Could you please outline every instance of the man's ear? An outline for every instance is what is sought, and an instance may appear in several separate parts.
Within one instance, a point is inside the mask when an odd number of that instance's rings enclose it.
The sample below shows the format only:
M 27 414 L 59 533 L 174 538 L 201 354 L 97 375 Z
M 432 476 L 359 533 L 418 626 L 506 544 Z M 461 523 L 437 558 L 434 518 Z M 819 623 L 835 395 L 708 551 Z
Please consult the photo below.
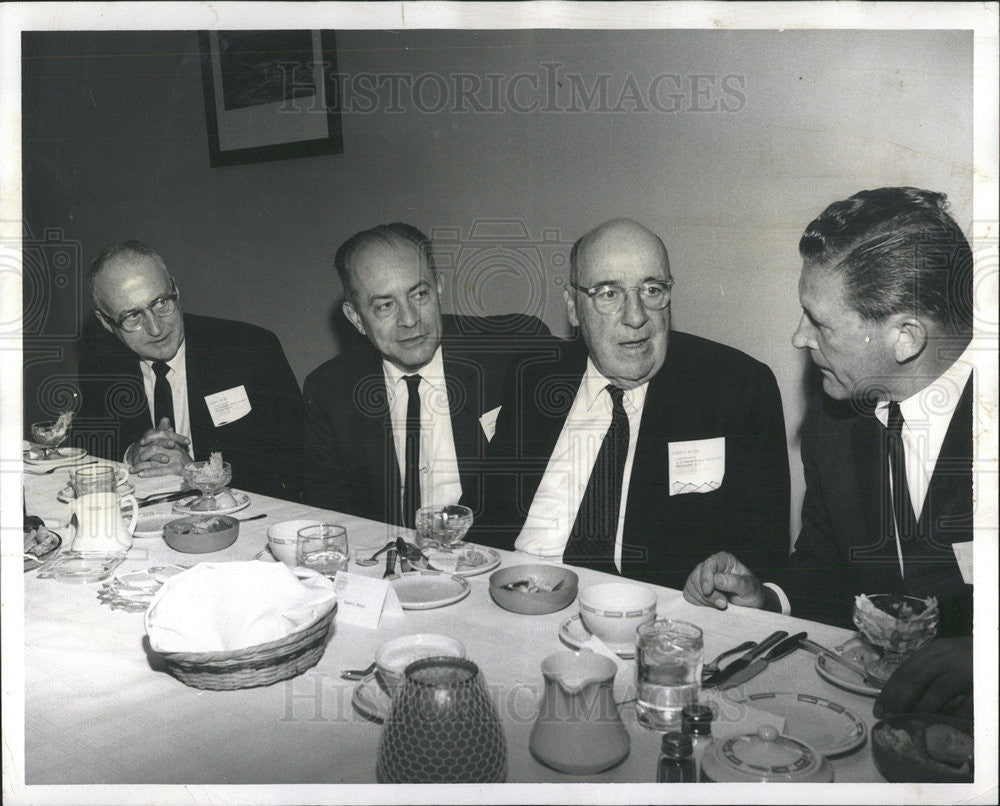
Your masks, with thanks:
M 97 319 L 101 324 L 104 329 L 113 334 L 115 334 L 115 330 L 100 314 L 96 308 L 94 314 Z
M 575 297 L 568 287 L 563 289 L 564 293 L 564 298 L 567 309 L 567 314 L 570 324 L 575 327 L 579 327 L 579 322 L 576 313 Z
M 362 335 L 367 336 L 361 319 L 356 310 L 351 302 L 345 301 L 342 305 L 342 310 L 345 316 L 358 331 Z
M 918 318 L 910 316 L 902 319 L 895 325 L 896 331 L 896 339 L 894 345 L 894 356 L 897 363 L 904 364 L 918 357 L 926 348 L 928 340 L 928 333 L 925 324 Z

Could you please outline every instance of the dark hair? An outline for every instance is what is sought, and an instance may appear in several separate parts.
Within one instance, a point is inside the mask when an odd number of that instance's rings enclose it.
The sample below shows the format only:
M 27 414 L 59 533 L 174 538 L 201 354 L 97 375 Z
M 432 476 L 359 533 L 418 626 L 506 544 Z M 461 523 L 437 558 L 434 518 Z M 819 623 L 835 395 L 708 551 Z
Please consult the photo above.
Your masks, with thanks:
M 911 312 L 934 320 L 949 333 L 971 337 L 973 324 L 973 256 L 965 235 L 949 213 L 945 194 L 911 187 L 890 187 L 860 192 L 843 201 L 832 203 L 807 227 L 800 240 L 799 251 L 807 265 L 826 264 L 843 274 L 848 295 L 855 310 L 869 321 L 879 321 L 892 314 Z
M 368 246 L 376 243 L 391 247 L 397 245 L 400 241 L 414 245 L 429 265 L 432 275 L 437 274 L 433 258 L 430 239 L 418 228 L 402 222 L 386 223 L 354 234 L 341 245 L 335 255 L 334 265 L 348 299 L 352 299 L 354 295 L 349 266 L 356 254 Z
M 126 240 L 109 246 L 102 250 L 92 263 L 85 278 L 86 284 L 93 298 L 97 276 L 106 265 L 120 257 L 143 257 L 150 258 L 166 272 L 166 266 L 160 255 L 146 244 L 137 240 Z

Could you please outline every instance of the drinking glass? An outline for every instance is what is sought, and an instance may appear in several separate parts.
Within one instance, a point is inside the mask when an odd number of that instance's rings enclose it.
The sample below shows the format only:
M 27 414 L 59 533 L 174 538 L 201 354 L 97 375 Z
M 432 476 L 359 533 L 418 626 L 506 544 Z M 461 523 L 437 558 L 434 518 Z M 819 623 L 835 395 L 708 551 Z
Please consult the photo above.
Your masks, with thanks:
M 330 524 L 318 524 L 302 528 L 297 532 L 296 559 L 298 565 L 315 570 L 332 579 L 336 576 L 337 572 L 348 569 L 349 549 L 346 527 Z
M 703 642 L 702 629 L 692 624 L 678 620 L 662 619 L 638 626 L 637 633 L 636 676 L 638 693 L 637 716 L 640 724 L 657 731 L 679 730 L 682 710 L 685 706 L 697 703 L 703 664 Z
M 70 483 L 76 497 L 91 493 L 114 492 L 120 482 L 115 468 L 105 465 L 81 467 L 70 472 Z

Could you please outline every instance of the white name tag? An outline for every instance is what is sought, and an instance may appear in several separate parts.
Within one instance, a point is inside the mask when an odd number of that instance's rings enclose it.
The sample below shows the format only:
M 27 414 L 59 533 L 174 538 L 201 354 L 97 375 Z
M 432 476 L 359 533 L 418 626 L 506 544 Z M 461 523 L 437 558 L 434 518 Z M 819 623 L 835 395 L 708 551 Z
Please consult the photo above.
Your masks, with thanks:
M 215 426 L 218 427 L 235 421 L 249 414 L 252 409 L 244 385 L 236 387 L 209 395 L 204 398 Z
M 725 437 L 668 443 L 670 495 L 697 493 L 704 494 L 716 490 L 721 486 L 725 473 Z
M 502 407 L 499 406 L 485 413 L 479 418 L 479 422 L 488 441 L 491 441 L 495 433 L 497 420 Z
M 960 543 L 953 543 L 952 546 L 964 582 L 969 585 L 973 585 L 973 540 Z
M 336 617 L 338 621 L 353 624 L 370 629 L 377 629 L 383 613 L 402 614 L 402 609 L 395 591 L 388 580 L 376 578 L 341 571 L 336 574 L 334 584 L 337 595 L 338 608 Z

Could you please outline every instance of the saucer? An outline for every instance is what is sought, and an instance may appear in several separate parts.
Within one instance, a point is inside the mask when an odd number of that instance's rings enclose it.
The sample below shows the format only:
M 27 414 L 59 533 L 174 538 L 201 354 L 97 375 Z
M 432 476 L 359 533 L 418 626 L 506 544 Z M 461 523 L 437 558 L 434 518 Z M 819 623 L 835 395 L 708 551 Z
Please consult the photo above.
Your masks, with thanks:
M 392 699 L 379 684 L 375 672 L 360 680 L 355 687 L 352 698 L 352 704 L 362 715 L 371 720 L 380 723 L 384 722 L 388 717 L 392 703 Z
M 434 571 L 411 571 L 401 574 L 394 574 L 388 578 L 393 587 L 404 610 L 415 610 L 432 609 L 445 606 L 459 601 L 469 594 L 471 589 L 469 584 L 462 576 L 454 576 Z
M 225 508 L 210 510 L 192 510 L 189 505 L 184 503 L 175 503 L 172 508 L 176 512 L 191 515 L 224 515 L 239 511 L 249 506 L 250 502 L 250 496 L 245 493 L 233 491 L 232 494 L 237 503 L 236 506 Z
M 34 445 L 29 449 L 23 450 L 22 454 L 24 463 L 32 466 L 49 467 L 71 464 L 88 455 L 85 449 L 77 447 L 66 447 L 56 449 L 57 456 L 48 458 L 42 458 L 40 448 Z
M 67 485 L 57 493 L 57 499 L 63 503 L 69 503 L 75 499 L 76 495 L 71 485 Z M 126 481 L 115 488 L 114 492 L 121 496 L 132 494 L 136 491 L 134 485 Z
M 877 696 L 881 690 L 867 685 L 861 677 L 850 670 L 833 661 L 828 661 L 824 655 L 818 655 L 815 660 L 815 669 L 820 676 L 837 687 L 856 693 L 868 696 Z
M 581 616 L 578 614 L 563 621 L 559 628 L 559 635 L 562 640 L 574 649 L 578 649 L 588 642 L 593 635 L 582 622 Z M 629 645 L 613 644 L 605 642 L 609 649 L 615 652 L 615 654 L 624 659 L 633 659 L 635 655 L 635 645 Z

